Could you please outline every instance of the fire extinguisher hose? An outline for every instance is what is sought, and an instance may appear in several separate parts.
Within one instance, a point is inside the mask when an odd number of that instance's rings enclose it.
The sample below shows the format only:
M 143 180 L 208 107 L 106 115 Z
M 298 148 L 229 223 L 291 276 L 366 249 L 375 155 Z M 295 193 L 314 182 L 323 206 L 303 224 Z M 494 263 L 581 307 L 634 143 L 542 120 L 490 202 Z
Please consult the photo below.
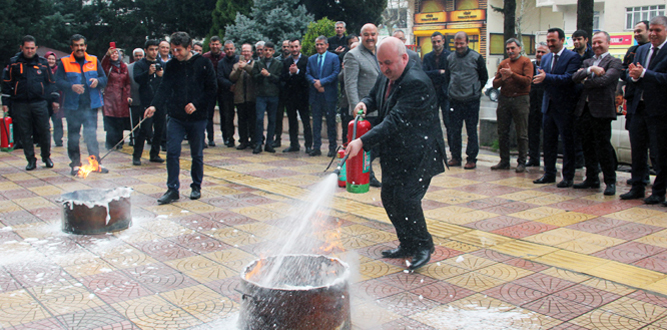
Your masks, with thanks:
M 341 160 L 339 164 L 335 170 L 334 171 L 335 174 L 339 174 L 341 170 L 343 165 L 347 160 L 350 154 L 346 154 Z M 355 119 L 353 129 L 353 135 L 352 140 L 356 139 L 357 131 L 357 125 L 358 121 L 362 119 L 362 115 L 358 114 Z M 334 161 L 334 159 L 333 158 L 327 167 L 324 172 L 326 172 Z M 335 154 L 334 157 L 335 159 Z

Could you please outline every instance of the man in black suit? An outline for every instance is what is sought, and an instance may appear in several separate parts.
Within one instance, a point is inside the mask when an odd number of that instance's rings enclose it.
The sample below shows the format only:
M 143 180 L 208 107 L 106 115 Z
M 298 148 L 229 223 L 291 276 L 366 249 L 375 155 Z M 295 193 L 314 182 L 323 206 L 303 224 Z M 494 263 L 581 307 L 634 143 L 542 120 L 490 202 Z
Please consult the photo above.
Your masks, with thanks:
M 449 83 L 447 79 L 446 71 L 448 67 L 447 58 L 451 52 L 445 48 L 445 38 L 438 30 L 432 34 L 431 39 L 433 50 L 425 55 L 423 61 L 423 69 L 427 75 L 432 81 L 436 90 L 438 102 L 446 130 L 447 138 L 447 142 L 451 144 L 452 142 L 450 122 L 450 109 L 448 95 L 448 87 Z
M 667 38 L 667 16 L 656 16 L 649 22 L 649 35 L 650 43 L 638 48 L 633 62 L 628 66 L 628 83 L 635 88 L 633 102 L 634 113 L 631 125 L 632 159 L 632 178 L 643 178 L 645 174 L 647 158 L 646 145 L 652 145 L 651 150 L 655 150 L 657 162 L 656 175 L 652 188 L 652 195 L 644 199 L 645 204 L 657 204 L 665 201 L 665 194 L 667 187 L 667 176 L 663 170 L 667 165 L 667 129 L 667 93 L 667 50 L 665 46 Z M 644 186 L 641 180 L 633 180 L 632 190 L 620 197 L 624 199 L 644 198 Z
M 574 110 L 577 100 L 576 86 L 572 80 L 572 75 L 581 67 L 581 56 L 574 52 L 564 48 L 565 35 L 563 30 L 559 28 L 550 28 L 547 34 L 547 44 L 551 52 L 542 57 L 541 65 L 533 79 L 535 84 L 544 84 L 544 92 L 542 106 L 544 143 L 543 141 L 545 173 L 541 178 L 532 181 L 536 184 L 552 183 L 556 181 L 556 165 L 558 150 L 558 140 L 559 134 L 563 142 L 563 179 L 556 187 L 563 188 L 573 186 L 573 180 L 575 172 L 575 145 L 573 133 L 574 125 Z
M 397 232 L 400 243 L 398 248 L 381 252 L 385 258 L 413 258 L 409 269 L 413 270 L 427 264 L 434 249 L 432 238 L 428 231 L 422 209 L 421 201 L 429 186 L 432 177 L 444 171 L 444 163 L 446 159 L 444 142 L 438 116 L 438 106 L 436 94 L 430 78 L 410 60 L 403 43 L 395 37 L 387 37 L 378 45 L 377 56 L 383 75 L 379 75 L 373 88 L 355 107 L 355 111 L 362 109 L 366 112 L 377 110 L 380 122 L 360 138 L 353 140 L 345 151 L 353 158 L 362 148 L 367 152 L 377 145 L 381 159 L 383 184 L 381 193 L 382 203 Z
M 611 39 L 608 33 L 604 31 L 594 33 L 592 40 L 594 56 L 584 61 L 583 67 L 573 75 L 574 83 L 583 83 L 583 90 L 575 111 L 579 129 L 578 133 L 582 140 L 586 169 L 586 181 L 573 185 L 574 189 L 600 188 L 598 164 L 602 170 L 606 187 L 603 195 L 614 195 L 616 191 L 615 185 L 616 181 L 616 160 L 611 141 L 611 121 L 616 119 L 615 92 L 617 84 L 623 70 L 621 60 L 610 55 L 608 51 Z
M 300 147 L 298 139 L 298 125 L 297 110 L 303 124 L 306 153 L 310 153 L 312 145 L 312 131 L 310 123 L 310 115 L 308 105 L 308 99 L 309 87 L 306 78 L 306 74 L 308 62 L 308 57 L 302 54 L 300 41 L 298 38 L 290 39 L 290 47 L 291 55 L 283 60 L 283 69 L 281 78 L 284 83 L 284 93 L 289 125 L 290 146 L 282 151 L 285 152 L 295 152 L 299 151 Z

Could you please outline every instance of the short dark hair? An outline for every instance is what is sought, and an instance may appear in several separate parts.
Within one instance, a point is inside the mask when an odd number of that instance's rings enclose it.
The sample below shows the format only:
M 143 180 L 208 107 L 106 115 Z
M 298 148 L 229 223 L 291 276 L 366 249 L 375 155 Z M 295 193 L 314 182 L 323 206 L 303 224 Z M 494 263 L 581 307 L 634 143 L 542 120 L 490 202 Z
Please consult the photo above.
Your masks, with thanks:
M 203 46 L 201 42 L 194 42 L 193 44 L 193 48 L 195 46 L 199 46 L 203 48 Z
M 273 42 L 269 41 L 267 41 L 264 45 L 265 48 L 270 48 L 275 50 L 275 46 Z
M 87 40 L 83 35 L 79 34 L 75 34 L 70 37 L 70 45 L 73 45 L 74 42 L 83 39 L 85 45 L 86 43 L 87 45 Z
M 299 41 L 299 44 L 301 44 L 300 38 L 295 38 L 297 37 L 289 39 L 290 44 L 291 43 L 294 42 Z
M 638 23 L 643 23 L 646 27 L 647 31 L 649 28 L 649 24 L 650 24 L 648 20 L 643 20 L 634 25 L 640 24 Z
M 218 36 L 212 36 L 209 41 L 210 42 L 221 42 L 222 44 L 222 41 L 220 37 Z
M 170 37 L 170 43 L 173 45 L 178 46 L 182 46 L 186 48 L 192 44 L 192 39 L 189 35 L 189 34 L 185 32 L 180 31 L 173 33 Z
M 147 39 L 144 45 L 144 49 L 146 49 L 146 50 L 151 46 L 159 46 L 160 41 L 156 39 Z
M 435 37 L 436 36 L 441 36 L 444 40 L 444 37 L 442 33 L 438 31 L 436 31 L 432 33 L 431 38 Z
M 36 38 L 30 35 L 25 35 L 21 40 L 21 44 L 22 46 L 25 45 L 26 42 L 32 42 L 36 44 Z
M 547 33 L 554 33 L 554 32 L 558 33 L 558 37 L 559 39 L 563 39 L 565 38 L 565 34 L 563 30 L 559 28 L 551 28 L 547 30 Z
M 576 30 L 572 35 L 573 38 L 583 37 L 587 39 L 589 39 L 589 36 L 587 32 L 583 30 Z

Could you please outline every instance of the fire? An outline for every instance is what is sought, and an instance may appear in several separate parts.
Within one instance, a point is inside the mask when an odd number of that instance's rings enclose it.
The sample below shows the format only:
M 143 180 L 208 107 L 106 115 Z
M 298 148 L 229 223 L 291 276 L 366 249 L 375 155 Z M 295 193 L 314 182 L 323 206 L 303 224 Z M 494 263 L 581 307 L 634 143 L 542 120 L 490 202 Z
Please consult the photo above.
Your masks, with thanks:
M 341 223 L 338 221 L 336 221 L 336 229 L 328 231 L 324 233 L 324 244 L 320 248 L 320 252 L 326 253 L 339 252 L 346 251 L 342 243 Z
M 255 275 L 259 272 L 262 267 L 263 261 L 264 259 L 261 255 L 260 258 L 257 263 L 253 268 L 252 271 L 248 272 L 246 275 L 246 280 L 250 280 Z
M 86 178 L 90 172 L 101 172 L 101 169 L 97 160 L 96 156 L 92 155 L 91 155 L 87 158 L 89 163 L 90 164 L 81 166 L 78 171 L 77 176 L 82 178 Z

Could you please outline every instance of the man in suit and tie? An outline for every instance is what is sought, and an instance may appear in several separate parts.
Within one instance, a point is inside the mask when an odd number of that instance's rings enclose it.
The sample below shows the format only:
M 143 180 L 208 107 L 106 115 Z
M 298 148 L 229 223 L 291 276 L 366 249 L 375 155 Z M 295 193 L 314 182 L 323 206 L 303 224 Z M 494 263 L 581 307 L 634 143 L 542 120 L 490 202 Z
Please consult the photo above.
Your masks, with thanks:
M 380 122 L 360 138 L 353 140 L 346 150 L 350 157 L 357 155 L 362 148 L 367 152 L 376 145 L 380 152 L 384 184 L 381 191 L 382 203 L 390 220 L 395 227 L 400 244 L 398 248 L 381 252 L 384 258 L 412 258 L 409 269 L 414 270 L 427 264 L 434 249 L 433 240 L 428 231 L 422 208 L 421 201 L 429 187 L 432 177 L 444 171 L 445 149 L 439 118 L 437 97 L 431 79 L 409 59 L 405 46 L 398 38 L 389 37 L 382 40 L 378 48 L 378 58 L 383 74 L 379 76 L 370 93 L 355 106 L 355 110 L 361 109 L 365 112 L 378 111 Z
M 317 54 L 313 55 L 309 58 L 306 75 L 306 78 L 310 86 L 309 95 L 309 101 L 312 111 L 314 144 L 309 156 L 317 156 L 322 154 L 320 150 L 321 144 L 322 116 L 325 115 L 327 126 L 327 133 L 329 141 L 329 150 L 328 157 L 334 157 L 337 145 L 336 139 L 337 137 L 335 117 L 336 113 L 338 72 L 340 72 L 340 62 L 337 55 L 327 51 L 328 45 L 328 39 L 324 36 L 320 36 L 316 38 L 316 46 Z
M 367 96 L 380 73 L 380 69 L 376 57 L 376 43 L 378 39 L 378 31 L 375 25 L 368 23 L 363 26 L 360 31 L 361 45 L 351 50 L 345 55 L 343 63 L 344 71 L 344 75 L 345 91 L 349 106 L 351 116 L 355 117 L 354 108 L 361 99 Z M 375 176 L 372 167 L 372 159 L 377 156 L 375 152 L 371 152 L 371 166 L 370 185 L 374 187 L 380 187 L 381 183 Z M 366 114 L 366 118 L 373 127 L 378 123 L 378 111 L 372 111 Z
M 291 55 L 283 60 L 283 66 L 282 79 L 284 83 L 284 94 L 289 126 L 290 146 L 282 151 L 285 152 L 295 152 L 299 151 L 300 147 L 298 139 L 298 130 L 299 126 L 298 122 L 297 113 L 298 112 L 303 125 L 306 153 L 310 153 L 312 145 L 312 130 L 310 124 L 310 114 L 308 106 L 308 99 L 309 87 L 306 78 L 306 74 L 308 62 L 308 58 L 301 53 L 301 47 L 300 40 L 296 38 L 290 40 L 290 47 Z
M 543 121 L 545 175 L 533 182 L 537 184 L 552 183 L 556 181 L 556 165 L 558 150 L 558 140 L 559 134 L 563 142 L 563 180 L 556 185 L 560 188 L 572 187 L 575 170 L 575 145 L 573 133 L 574 125 L 574 111 L 577 100 L 576 87 L 572 79 L 573 74 L 581 67 L 581 56 L 574 52 L 564 48 L 565 35 L 563 30 L 559 28 L 552 28 L 547 31 L 547 44 L 551 52 L 543 56 L 541 60 L 541 65 L 533 79 L 534 84 L 544 84 L 544 93 L 542 105 Z
M 667 184 L 667 174 L 664 170 L 667 166 L 667 124 L 667 60 L 667 50 L 665 46 L 667 38 L 667 16 L 657 16 L 649 21 L 649 43 L 638 48 L 634 60 L 628 67 L 628 83 L 635 87 L 632 107 L 634 112 L 630 130 L 632 147 L 632 178 L 643 178 L 645 174 L 647 158 L 646 145 L 652 145 L 651 150 L 655 150 L 657 162 L 656 175 L 652 188 L 652 195 L 644 199 L 645 204 L 664 203 Z M 620 197 L 624 199 L 644 198 L 644 186 L 642 180 L 634 179 L 632 189 Z
M 593 35 L 592 42 L 594 57 L 585 60 L 582 67 L 573 76 L 574 83 L 583 83 L 583 90 L 576 107 L 575 115 L 579 124 L 579 136 L 581 136 L 586 168 L 586 178 L 584 182 L 573 185 L 575 189 L 600 188 L 600 183 L 598 169 L 598 163 L 602 170 L 606 187 L 603 195 L 614 195 L 616 191 L 615 185 L 616 181 L 616 174 L 615 169 L 616 161 L 611 141 L 611 121 L 616 119 L 615 92 L 618 80 L 623 70 L 621 59 L 611 56 L 608 51 L 611 39 L 608 33 L 600 30 Z

